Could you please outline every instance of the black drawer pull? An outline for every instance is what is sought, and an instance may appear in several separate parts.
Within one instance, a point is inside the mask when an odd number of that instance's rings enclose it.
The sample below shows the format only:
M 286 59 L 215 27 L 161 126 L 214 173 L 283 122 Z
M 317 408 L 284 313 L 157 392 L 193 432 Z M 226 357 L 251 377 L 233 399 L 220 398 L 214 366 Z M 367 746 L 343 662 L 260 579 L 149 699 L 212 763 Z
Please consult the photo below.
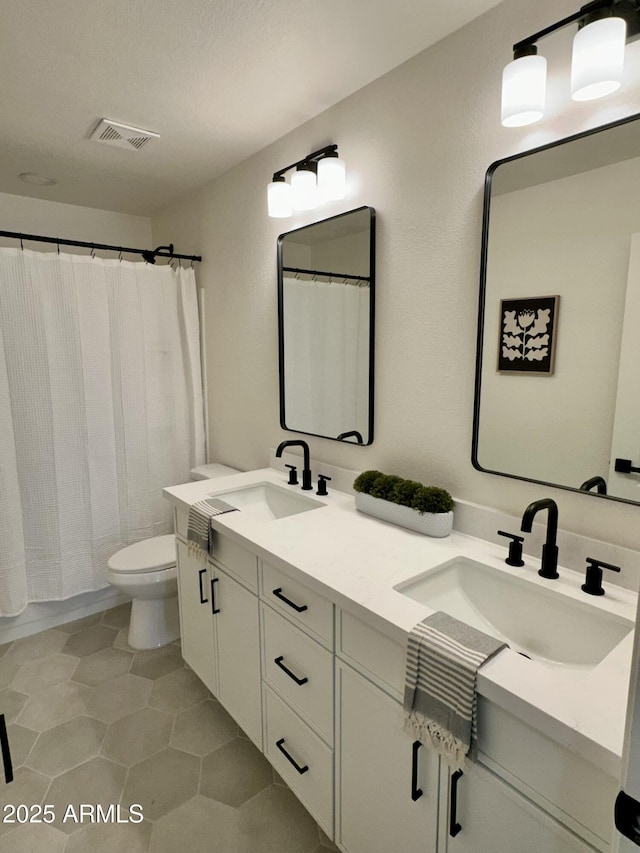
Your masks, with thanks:
M 4 714 L 0 714 L 0 746 L 4 769 L 5 781 L 7 784 L 12 782 L 14 778 L 7 731 Z
M 203 575 L 205 575 L 207 571 L 206 567 L 198 571 L 199 581 L 199 590 L 200 604 L 204 604 L 208 602 L 208 599 L 204 598 L 203 587 L 202 581 Z
M 282 594 L 282 587 L 272 590 L 274 596 L 275 596 L 299 613 L 306 611 L 308 609 L 307 605 L 297 605 Z
M 422 745 L 420 741 L 416 739 L 412 746 L 412 760 L 411 783 L 411 798 L 415 803 L 423 794 L 422 789 L 418 787 L 418 751 Z
M 273 660 L 275 664 L 298 685 L 300 686 L 308 682 L 308 677 L 299 678 L 281 662 L 284 660 L 282 655 Z
M 211 594 L 212 614 L 216 614 L 220 612 L 220 609 L 216 607 L 215 598 L 215 593 L 214 584 L 218 582 L 219 578 L 215 577 L 211 579 Z
M 451 777 L 450 802 L 450 810 L 449 833 L 450 837 L 456 837 L 463 827 L 457 822 L 457 787 L 459 779 L 463 776 L 463 772 L 460 770 L 456 770 Z
M 282 738 L 276 742 L 276 746 L 286 758 L 294 767 L 299 774 L 301 775 L 308 771 L 309 769 L 308 765 L 301 767 L 297 763 L 292 757 L 285 749 L 283 745 L 286 739 Z

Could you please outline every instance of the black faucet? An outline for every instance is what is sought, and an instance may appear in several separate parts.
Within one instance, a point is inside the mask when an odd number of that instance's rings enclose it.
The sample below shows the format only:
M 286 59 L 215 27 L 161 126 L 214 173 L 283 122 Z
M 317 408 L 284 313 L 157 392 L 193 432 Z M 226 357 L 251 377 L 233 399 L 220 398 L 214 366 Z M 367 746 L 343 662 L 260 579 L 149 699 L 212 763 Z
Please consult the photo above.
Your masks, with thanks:
M 302 490 L 312 490 L 312 474 L 310 468 L 310 452 L 307 443 L 303 440 L 291 440 L 281 442 L 276 450 L 275 457 L 280 458 L 285 448 L 293 446 L 298 446 L 302 447 L 304 456 L 304 467 L 302 473 Z
M 350 431 L 341 433 L 337 436 L 337 440 L 345 440 L 352 437 L 355 438 L 357 443 L 361 445 L 364 444 L 362 435 L 359 431 L 355 430 Z
M 595 487 L 597 490 L 597 494 L 606 495 L 607 493 L 607 484 L 603 477 L 599 476 L 594 476 L 587 480 L 580 486 L 580 490 L 589 491 Z
M 533 502 L 526 508 L 522 518 L 521 530 L 525 532 L 531 532 L 533 519 L 537 512 L 544 509 L 548 510 L 546 543 L 542 546 L 542 554 L 541 567 L 538 572 L 541 577 L 549 579 L 554 579 L 559 577 L 557 570 L 558 548 L 556 544 L 558 521 L 558 507 L 554 500 L 545 498 Z

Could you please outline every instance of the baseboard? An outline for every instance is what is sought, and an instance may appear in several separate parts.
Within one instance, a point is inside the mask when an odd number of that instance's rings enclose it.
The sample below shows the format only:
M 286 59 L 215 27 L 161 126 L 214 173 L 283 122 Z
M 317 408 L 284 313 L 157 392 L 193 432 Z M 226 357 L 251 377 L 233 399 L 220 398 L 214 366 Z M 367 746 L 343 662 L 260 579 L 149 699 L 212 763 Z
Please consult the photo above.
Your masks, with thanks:
M 14 617 L 0 617 L 0 644 L 10 642 L 84 617 L 103 610 L 109 609 L 130 600 L 114 587 L 109 586 L 101 590 L 85 593 L 63 601 L 54 601 L 29 604 L 22 613 Z

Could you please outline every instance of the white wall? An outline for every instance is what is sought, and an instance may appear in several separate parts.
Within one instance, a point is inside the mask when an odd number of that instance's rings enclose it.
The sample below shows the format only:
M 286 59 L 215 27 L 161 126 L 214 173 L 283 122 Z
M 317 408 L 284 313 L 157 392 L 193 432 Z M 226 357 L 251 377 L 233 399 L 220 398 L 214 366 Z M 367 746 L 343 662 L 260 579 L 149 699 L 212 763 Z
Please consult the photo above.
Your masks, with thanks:
M 150 218 L 32 198 L 0 193 L 0 230 L 25 233 L 135 248 L 153 248 Z M 38 251 L 55 251 L 55 247 L 50 244 L 30 242 L 24 244 L 26 248 Z M 0 245 L 16 246 L 16 241 L 0 237 Z M 86 249 L 63 247 L 66 252 L 86 252 Z
M 470 463 L 483 184 L 487 167 L 497 159 L 640 110 L 639 43 L 629 46 L 633 82 L 603 103 L 573 104 L 567 96 L 571 30 L 549 39 L 549 116 L 533 128 L 503 129 L 499 122 L 501 73 L 513 43 L 575 11 L 575 2 L 566 0 L 508 0 L 490 12 L 286 136 L 152 220 L 155 244 L 172 240 L 184 250 L 204 255 L 198 278 L 207 291 L 208 369 L 211 457 L 246 470 L 268 464 L 268 448 L 293 435 L 279 430 L 276 289 L 276 240 L 279 233 L 367 203 L 377 211 L 376 435 L 373 445 L 364 449 L 315 438 L 309 441 L 314 458 L 352 469 L 376 468 L 448 487 L 455 496 L 520 515 L 529 501 L 549 494 L 559 502 L 561 527 L 638 548 L 639 508 L 520 482 L 475 471 Z M 265 188 L 274 171 L 325 144 L 336 142 L 348 165 L 350 188 L 347 200 L 286 221 L 267 218 Z

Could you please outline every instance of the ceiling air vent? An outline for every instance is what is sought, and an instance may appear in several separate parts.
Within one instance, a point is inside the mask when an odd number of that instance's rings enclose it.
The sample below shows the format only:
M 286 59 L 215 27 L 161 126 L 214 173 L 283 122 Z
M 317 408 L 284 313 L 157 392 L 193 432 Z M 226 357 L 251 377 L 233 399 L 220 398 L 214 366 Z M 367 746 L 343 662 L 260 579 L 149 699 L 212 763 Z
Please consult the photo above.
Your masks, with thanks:
M 110 120 L 106 118 L 102 118 L 89 137 L 90 140 L 129 149 L 141 150 L 151 139 L 159 138 L 159 134 L 154 132 L 133 127 Z

